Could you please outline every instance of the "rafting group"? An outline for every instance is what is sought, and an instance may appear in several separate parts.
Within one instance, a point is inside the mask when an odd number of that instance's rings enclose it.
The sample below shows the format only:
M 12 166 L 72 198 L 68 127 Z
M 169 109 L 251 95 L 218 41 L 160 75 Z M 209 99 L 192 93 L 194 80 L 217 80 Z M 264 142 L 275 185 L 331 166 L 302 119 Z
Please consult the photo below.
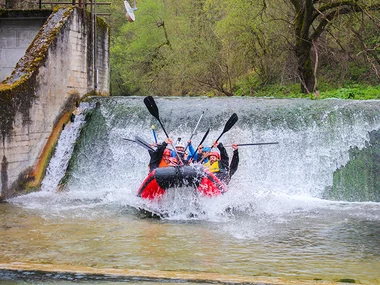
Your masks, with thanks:
M 237 170 L 239 163 L 239 156 L 238 147 L 244 145 L 276 144 L 274 143 L 236 144 L 232 144 L 233 152 L 231 163 L 225 146 L 219 141 L 223 134 L 230 130 L 238 120 L 236 112 L 228 119 L 222 132 L 219 137 L 215 140 L 211 147 L 204 147 L 203 143 L 208 135 L 209 131 L 208 129 L 196 149 L 192 146 L 191 141 L 203 114 L 199 120 L 190 138 L 186 144 L 179 138 L 174 146 L 173 141 L 167 133 L 160 119 L 158 109 L 153 97 L 149 96 L 144 98 L 144 103 L 149 111 L 159 122 L 166 136 L 166 140 L 162 143 L 156 144 L 153 147 L 137 136 L 133 141 L 137 143 L 148 150 L 150 156 L 149 167 L 149 173 L 142 183 L 136 195 L 144 199 L 153 200 L 160 199 L 168 191 L 175 191 L 175 188 L 184 187 L 194 190 L 201 195 L 212 197 L 225 193 L 231 178 Z
M 196 164 L 201 164 L 218 178 L 227 185 L 232 175 L 236 172 L 239 162 L 238 144 L 232 144 L 233 152 L 231 163 L 229 163 L 229 157 L 225 148 L 221 142 L 216 142 L 210 147 L 204 147 L 199 145 L 196 153 L 189 139 L 187 146 L 179 139 L 176 144 L 175 149 L 169 149 L 168 146 L 173 144 L 172 138 L 168 138 L 162 143 L 157 145 L 155 151 L 149 151 L 150 156 L 149 169 L 150 172 L 158 168 L 185 166 Z M 211 151 L 214 149 L 218 149 L 220 151 Z

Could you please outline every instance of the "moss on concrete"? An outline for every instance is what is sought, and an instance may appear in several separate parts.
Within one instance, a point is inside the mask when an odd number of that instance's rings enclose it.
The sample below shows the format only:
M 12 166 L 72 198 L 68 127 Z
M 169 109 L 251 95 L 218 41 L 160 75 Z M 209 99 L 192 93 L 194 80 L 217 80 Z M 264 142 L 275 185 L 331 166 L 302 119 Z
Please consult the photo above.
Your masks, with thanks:
M 38 73 L 38 68 L 45 62 L 48 52 L 49 47 L 56 38 L 59 31 L 65 23 L 73 8 L 66 8 L 57 11 L 51 15 L 31 44 L 27 50 L 23 58 L 20 59 L 11 75 L 0 84 L 0 108 L 5 111 L 0 113 L 0 128 L 3 141 L 7 138 L 11 140 L 11 132 L 13 128 L 13 123 L 17 113 L 22 113 L 23 120 L 23 124 L 30 122 L 29 111 L 35 99 L 35 95 L 36 77 Z
M 31 44 L 24 55 L 17 64 L 11 75 L 0 84 L 0 115 L 0 126 L 2 141 L 4 146 L 5 140 L 11 141 L 12 137 L 13 125 L 17 114 L 21 113 L 23 126 L 30 122 L 30 110 L 36 98 L 35 88 L 37 84 L 36 80 L 39 67 L 44 64 L 47 58 L 49 47 L 55 43 L 58 34 L 71 14 L 74 8 L 70 7 L 57 10 L 51 15 Z M 2 188 L 2 196 L 10 197 L 18 194 L 18 193 L 32 190 L 39 185 L 43 177 L 47 164 L 58 138 L 63 123 L 69 121 L 69 113 L 75 105 L 75 101 L 80 96 L 74 96 L 75 100 L 69 99 L 69 103 L 65 105 L 60 114 L 57 114 L 57 120 L 52 133 L 35 168 L 22 171 L 17 180 L 6 191 Z
M 335 171 L 333 175 L 333 185 L 324 192 L 324 198 L 328 199 L 350 201 L 365 201 L 380 202 L 380 181 L 378 178 L 380 171 L 380 130 L 369 132 L 370 140 L 363 149 L 351 148 L 349 152 L 350 158 L 349 162 Z
M 37 84 L 36 80 L 39 68 L 46 62 L 49 49 L 54 49 L 57 44 L 57 37 L 64 27 L 76 7 L 68 6 L 55 8 L 52 14 L 51 10 L 41 11 L 41 15 L 51 14 L 48 19 L 26 51 L 25 55 L 19 60 L 11 75 L 0 84 L 0 119 L 0 126 L 2 141 L 4 146 L 6 140 L 11 141 L 12 137 L 13 125 L 17 114 L 22 114 L 22 121 L 23 125 L 30 123 L 30 110 L 33 105 L 36 98 L 36 94 L 35 89 Z M 63 125 L 67 123 L 76 101 L 80 99 L 80 94 L 72 94 L 59 113 L 56 117 L 53 130 L 44 148 L 35 168 L 24 170 L 16 181 L 11 187 L 15 193 L 10 196 L 20 191 L 27 191 L 35 189 L 40 185 L 50 158 L 53 152 Z M 30 10 L 24 11 L 0 10 L 0 17 L 28 17 L 35 16 L 36 11 Z M 99 33 L 104 33 L 109 27 L 103 19 L 97 18 L 96 22 Z M 88 39 L 89 55 L 87 59 L 90 67 L 92 64 L 92 38 L 91 35 Z M 87 27 L 91 27 L 91 13 L 85 12 L 82 20 Z M 90 94 L 97 95 L 104 95 L 94 91 Z

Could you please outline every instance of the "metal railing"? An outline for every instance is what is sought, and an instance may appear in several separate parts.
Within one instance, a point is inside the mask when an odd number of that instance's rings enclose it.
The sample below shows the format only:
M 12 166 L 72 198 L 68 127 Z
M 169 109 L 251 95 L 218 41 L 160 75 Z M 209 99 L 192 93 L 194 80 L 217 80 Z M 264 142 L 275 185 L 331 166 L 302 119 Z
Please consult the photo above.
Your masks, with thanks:
M 95 7 L 100 6 L 110 6 L 112 2 L 98 2 L 95 0 L 75 0 L 64 2 L 60 2 L 54 1 L 56 2 L 50 1 L 46 1 L 38 0 L 39 9 L 43 9 L 43 5 L 68 5 L 77 6 L 81 8 L 87 9 L 87 7 L 90 7 L 90 11 L 96 11 Z M 98 16 L 109 16 L 112 14 L 110 13 L 99 12 L 95 14 Z

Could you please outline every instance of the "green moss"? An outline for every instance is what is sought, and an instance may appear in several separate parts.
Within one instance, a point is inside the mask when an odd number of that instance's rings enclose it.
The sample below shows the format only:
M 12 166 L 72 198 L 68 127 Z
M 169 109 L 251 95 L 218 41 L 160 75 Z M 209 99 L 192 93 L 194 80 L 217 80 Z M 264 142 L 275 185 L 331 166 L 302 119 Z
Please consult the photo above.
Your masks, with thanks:
M 357 282 L 353 279 L 345 278 L 338 280 L 338 282 L 349 283 L 355 283 Z
M 380 138 L 380 130 L 369 132 L 370 141 L 363 149 L 351 148 L 349 152 L 350 158 L 349 162 L 335 171 L 333 175 L 333 185 L 325 190 L 324 198 L 332 200 L 357 201 L 365 201 L 380 202 L 380 183 L 378 178 L 378 174 L 380 169 L 380 148 L 379 144 Z
M 22 122 L 24 126 L 30 122 L 30 110 L 36 97 L 35 92 L 36 80 L 38 72 L 38 68 L 45 63 L 48 53 L 48 49 L 54 45 L 58 34 L 72 13 L 73 7 L 56 10 L 49 18 L 26 51 L 25 55 L 19 60 L 11 75 L 0 84 L 0 118 L 0 126 L 2 141 L 11 140 L 14 121 L 17 114 L 22 114 Z M 35 182 L 34 169 L 27 169 L 21 173 L 17 180 L 7 190 L 8 197 L 36 190 L 37 186 Z M 9 13 L 3 17 L 15 17 Z M 80 96 L 72 96 L 74 101 Z M 19 12 L 17 13 L 21 16 L 27 16 Z M 50 155 L 53 148 L 48 150 Z M 67 108 L 63 108 L 65 113 Z M 62 115 L 58 113 L 58 118 Z
M 58 33 L 72 12 L 73 8 L 71 7 L 60 10 L 57 10 L 55 13 L 51 14 L 48 20 L 41 29 L 27 50 L 23 58 L 20 59 L 11 75 L 3 81 L 0 87 L 0 108 L 5 111 L 0 113 L 0 126 L 2 139 L 9 138 L 13 128 L 13 124 L 16 114 L 20 112 L 23 116 L 23 124 L 29 123 L 29 111 L 35 98 L 34 86 L 36 86 L 36 78 L 38 69 L 45 61 L 49 48 L 56 38 Z M 27 16 L 18 11 L 18 16 Z M 9 11 L 7 15 L 11 16 Z M 13 18 L 16 15 L 12 14 Z M 28 13 L 30 14 L 30 9 Z
M 17 114 L 22 113 L 23 124 L 28 124 L 30 121 L 29 113 L 36 97 L 34 88 L 37 84 L 36 80 L 39 68 L 43 65 L 47 59 L 48 51 L 54 49 L 57 45 L 57 35 L 62 32 L 62 29 L 66 24 L 76 8 L 71 6 L 67 7 L 57 7 L 52 14 L 49 10 L 50 16 L 26 51 L 24 56 L 19 60 L 11 75 L 0 84 L 0 115 L 0 129 L 3 143 L 6 139 L 11 140 L 14 121 Z M 29 168 L 19 178 L 15 184 L 10 187 L 17 192 L 24 187 L 26 191 L 33 190 L 38 182 L 32 181 L 37 169 L 41 172 L 41 166 L 35 168 L 33 174 Z M 60 114 L 56 118 L 63 118 L 70 110 L 80 98 L 80 94 L 70 94 L 72 95 L 63 107 Z M 96 21 L 99 37 L 104 37 L 108 33 L 109 27 L 105 21 L 98 17 Z M 92 26 L 92 22 L 91 14 L 86 11 L 85 17 L 80 17 L 84 25 L 90 27 Z M 92 63 L 92 47 L 91 43 L 93 39 L 89 36 L 88 41 L 89 55 L 88 60 L 90 66 Z M 44 149 L 48 161 L 54 148 L 54 143 L 49 144 L 50 149 Z M 2 17 L 15 17 L 15 14 L 8 11 L 1 10 Z M 19 11 L 17 15 L 21 17 L 27 17 L 31 12 Z M 93 91 L 87 95 L 109 95 Z M 39 162 L 39 166 L 43 164 L 46 162 Z M 53 125 L 58 125 L 57 120 Z

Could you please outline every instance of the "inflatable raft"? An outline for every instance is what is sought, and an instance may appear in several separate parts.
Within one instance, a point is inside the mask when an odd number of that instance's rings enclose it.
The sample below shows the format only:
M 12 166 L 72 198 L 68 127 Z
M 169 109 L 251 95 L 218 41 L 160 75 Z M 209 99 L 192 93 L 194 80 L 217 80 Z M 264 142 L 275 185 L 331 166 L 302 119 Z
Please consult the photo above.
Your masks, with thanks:
M 226 185 L 212 173 L 206 169 L 201 165 L 194 165 L 190 166 L 176 166 L 172 167 L 158 168 L 149 173 L 149 174 L 145 179 L 138 190 L 137 195 L 142 198 L 152 200 L 162 197 L 166 191 L 173 191 L 173 188 L 184 187 L 189 187 L 193 188 L 202 195 L 211 197 L 221 195 L 227 191 Z

